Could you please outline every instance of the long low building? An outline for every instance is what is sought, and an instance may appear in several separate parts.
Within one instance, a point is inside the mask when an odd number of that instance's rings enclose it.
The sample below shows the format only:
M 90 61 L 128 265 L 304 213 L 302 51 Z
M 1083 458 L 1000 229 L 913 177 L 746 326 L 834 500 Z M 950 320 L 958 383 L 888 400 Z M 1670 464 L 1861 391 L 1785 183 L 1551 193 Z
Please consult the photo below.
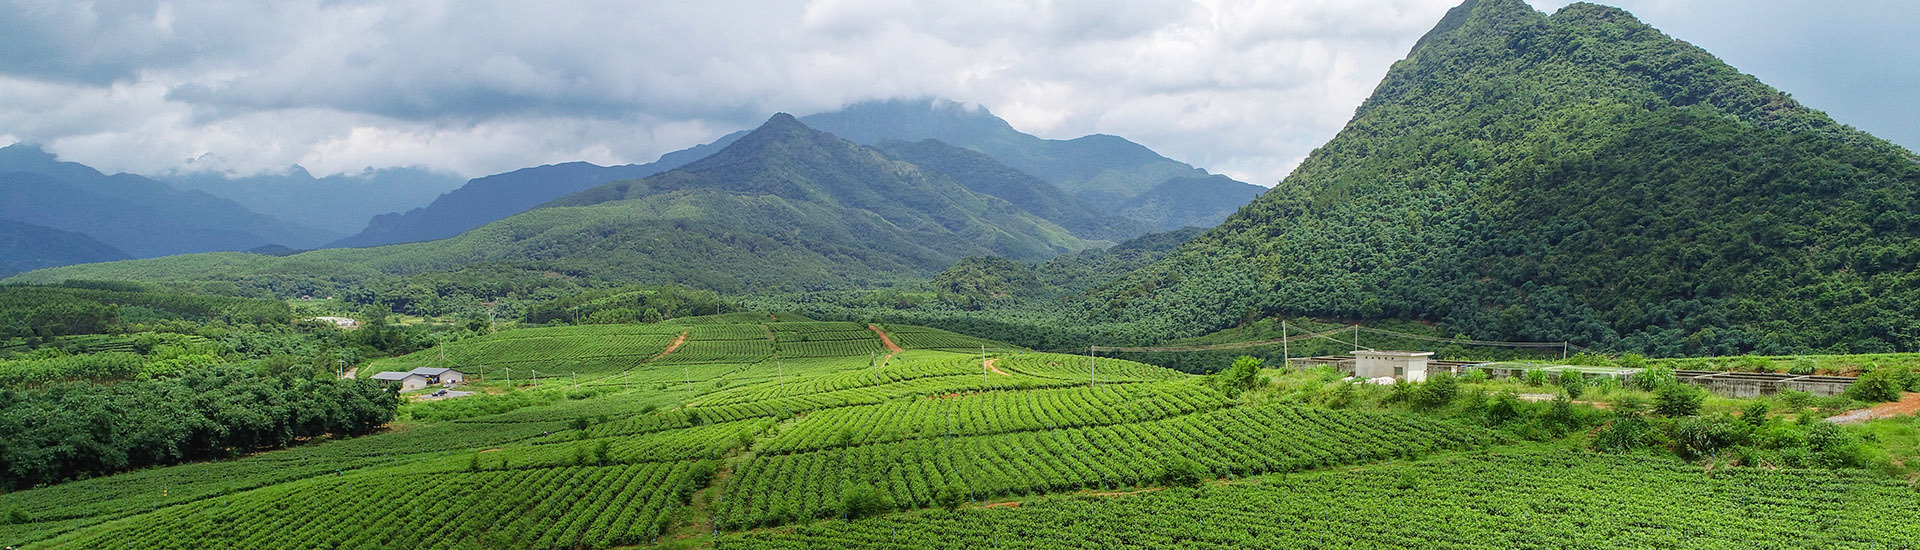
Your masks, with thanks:
M 421 367 L 408 372 L 395 371 L 375 373 L 370 377 L 376 380 L 400 383 L 401 391 L 409 391 L 426 387 L 435 384 L 456 385 L 464 382 L 464 373 L 451 368 Z

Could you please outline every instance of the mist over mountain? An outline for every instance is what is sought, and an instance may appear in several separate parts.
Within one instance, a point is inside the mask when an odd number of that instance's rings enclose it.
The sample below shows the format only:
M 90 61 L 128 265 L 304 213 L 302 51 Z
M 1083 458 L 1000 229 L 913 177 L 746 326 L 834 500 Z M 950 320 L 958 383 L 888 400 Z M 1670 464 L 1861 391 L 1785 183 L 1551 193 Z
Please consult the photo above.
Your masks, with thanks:
M 352 234 L 361 231 L 375 215 L 415 208 L 426 205 L 439 195 L 459 187 L 466 181 L 453 175 L 417 168 L 390 168 L 316 178 L 302 167 L 295 166 L 284 173 L 234 177 L 216 173 L 190 173 L 169 175 L 158 178 L 182 189 L 202 191 L 234 201 L 252 210 L 288 221 L 341 234 Z

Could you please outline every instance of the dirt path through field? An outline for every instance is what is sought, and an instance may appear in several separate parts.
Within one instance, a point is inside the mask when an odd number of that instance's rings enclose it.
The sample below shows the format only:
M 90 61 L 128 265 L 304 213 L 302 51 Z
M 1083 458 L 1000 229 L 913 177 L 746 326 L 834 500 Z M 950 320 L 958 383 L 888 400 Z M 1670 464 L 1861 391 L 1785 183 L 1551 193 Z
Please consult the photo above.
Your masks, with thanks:
M 991 372 L 1004 376 L 1011 376 L 1010 374 L 998 368 L 995 364 L 999 358 L 992 358 L 986 360 L 984 363 L 984 367 Z
M 1869 408 L 1852 411 L 1826 419 L 1834 423 L 1841 424 L 1857 423 L 1877 419 L 1920 414 L 1920 393 L 1905 393 L 1900 401 L 1880 404 Z
M 357 366 L 346 369 L 341 376 L 342 379 L 351 379 L 355 378 L 357 371 Z
M 889 350 L 889 354 L 881 360 L 881 365 L 884 366 L 895 356 L 905 350 L 894 343 L 886 333 L 873 324 L 869 324 L 867 328 L 878 336 L 885 348 Z
M 675 351 L 685 343 L 689 335 L 689 331 L 682 331 L 664 350 L 649 360 L 649 362 L 660 360 Z

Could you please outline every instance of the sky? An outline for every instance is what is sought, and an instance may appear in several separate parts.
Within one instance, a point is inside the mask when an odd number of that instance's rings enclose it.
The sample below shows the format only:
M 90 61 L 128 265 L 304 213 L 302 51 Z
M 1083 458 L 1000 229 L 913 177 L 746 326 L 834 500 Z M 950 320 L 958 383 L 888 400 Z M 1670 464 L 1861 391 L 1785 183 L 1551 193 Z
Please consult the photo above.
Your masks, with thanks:
M 1137 0 L 1123 5 L 1069 0 L 1007 1 L 784 0 L 683 2 L 466 0 L 230 2 L 1 0 L 13 4 L 0 11 L 0 143 L 35 142 L 63 158 L 102 169 L 156 175 L 201 171 L 248 175 L 302 165 L 318 176 L 411 165 L 472 177 L 553 162 L 638 163 L 757 124 L 776 111 L 805 115 L 868 99 L 938 97 L 983 105 L 1025 132 L 1060 140 L 1100 132 L 1126 137 L 1179 160 L 1260 185 L 1272 185 L 1341 128 L 1383 75 L 1458 0 Z M 1837 120 L 1920 150 L 1920 102 L 1907 100 L 1920 81 L 1920 47 L 1897 27 L 1920 19 L 1920 3 L 1903 0 L 1621 0 L 1615 3 L 1679 39 L 1689 40 Z M 1528 0 L 1548 12 L 1568 2 Z

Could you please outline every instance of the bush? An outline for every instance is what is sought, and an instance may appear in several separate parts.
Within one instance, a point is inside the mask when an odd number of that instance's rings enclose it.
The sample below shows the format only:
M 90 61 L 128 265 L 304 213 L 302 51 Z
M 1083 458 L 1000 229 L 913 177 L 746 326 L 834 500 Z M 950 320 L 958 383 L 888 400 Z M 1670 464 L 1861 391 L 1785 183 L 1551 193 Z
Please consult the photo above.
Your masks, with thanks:
M 1546 371 L 1539 369 L 1529 369 L 1525 374 L 1526 383 L 1531 386 L 1541 386 L 1547 383 L 1549 375 Z
M 1241 356 L 1233 362 L 1229 368 L 1216 375 L 1216 384 L 1230 397 L 1236 397 L 1254 384 L 1258 372 L 1262 364 L 1262 360 L 1258 358 L 1249 356 Z
M 1743 408 L 1742 413 L 1742 420 L 1750 426 L 1758 427 L 1764 425 L 1767 421 L 1770 410 L 1770 406 L 1764 401 L 1756 400 Z
M 1747 441 L 1750 427 L 1728 416 L 1717 415 L 1709 417 L 1697 417 L 1682 419 L 1673 426 L 1674 451 L 1682 458 L 1688 460 L 1697 460 L 1711 456 L 1722 450 L 1743 444 Z
M 1170 459 L 1164 467 L 1163 482 L 1169 485 L 1191 487 L 1200 485 L 1204 478 L 1199 464 L 1185 457 L 1175 456 Z
M 860 518 L 889 511 L 894 507 L 890 495 L 875 486 L 868 484 L 849 483 L 842 487 L 842 511 L 844 516 L 849 519 Z
M 1656 390 L 1654 409 L 1658 414 L 1669 417 L 1681 417 L 1697 415 L 1704 402 L 1705 398 L 1705 391 L 1688 384 L 1678 383 L 1670 383 Z
M 1802 376 L 1815 374 L 1817 371 L 1817 363 L 1812 359 L 1804 357 L 1800 357 L 1792 361 L 1789 369 L 1789 373 Z
M 1584 392 L 1586 388 L 1586 382 L 1584 376 L 1579 372 L 1570 370 L 1561 372 L 1557 378 L 1556 383 L 1565 389 L 1568 398 L 1573 399 L 1578 399 Z
M 1413 391 L 1413 399 L 1415 406 L 1424 409 L 1438 409 L 1451 404 L 1458 392 L 1458 383 L 1454 376 L 1449 373 L 1438 373 Z
M 1619 415 L 1614 421 L 1601 428 L 1594 438 L 1594 448 L 1599 451 L 1613 453 L 1626 453 L 1649 445 L 1652 440 L 1649 434 L 1649 427 L 1646 420 L 1637 413 Z
M 1909 374 L 1905 369 L 1879 368 L 1862 375 L 1857 381 L 1845 390 L 1845 395 L 1852 399 L 1868 402 L 1890 402 L 1899 400 Z
M 1523 406 L 1516 395 L 1510 391 L 1501 391 L 1487 407 L 1485 415 L 1486 423 L 1489 427 L 1498 428 L 1519 418 L 1522 414 L 1521 410 Z
M 1664 386 L 1679 383 L 1672 368 L 1660 365 L 1647 367 L 1629 379 L 1630 385 L 1635 388 L 1647 391 L 1655 391 Z

